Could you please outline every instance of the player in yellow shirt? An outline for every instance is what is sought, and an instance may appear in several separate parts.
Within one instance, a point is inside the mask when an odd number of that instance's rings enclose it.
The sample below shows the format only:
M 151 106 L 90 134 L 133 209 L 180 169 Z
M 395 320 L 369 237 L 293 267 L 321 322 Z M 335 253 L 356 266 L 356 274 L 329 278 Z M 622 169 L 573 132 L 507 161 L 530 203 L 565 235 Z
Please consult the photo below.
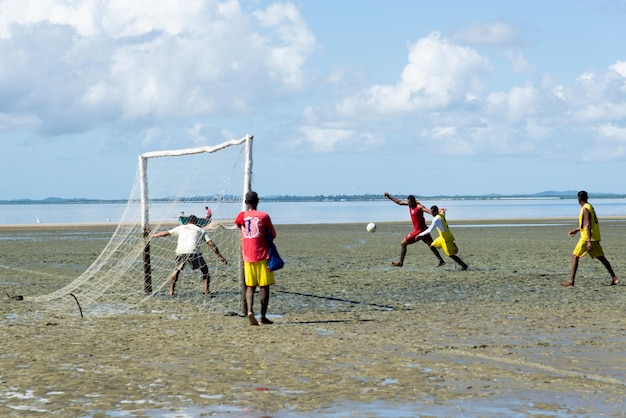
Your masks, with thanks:
M 579 218 L 579 227 L 569 232 L 569 237 L 574 237 L 580 231 L 581 234 L 578 242 L 573 251 L 571 269 L 571 274 L 569 280 L 560 284 L 564 286 L 574 286 L 576 274 L 580 258 L 588 253 L 593 259 L 598 259 L 605 267 L 611 276 L 612 280 L 610 285 L 618 285 L 620 281 L 614 272 L 609 262 L 604 255 L 600 242 L 601 238 L 598 220 L 595 210 L 592 205 L 588 203 L 588 194 L 585 190 L 578 193 L 578 202 L 581 207 Z
M 436 206 L 432 206 L 430 209 L 431 214 L 434 218 L 430 226 L 418 235 L 419 236 L 427 235 L 437 228 L 439 235 L 429 246 L 443 249 L 444 253 L 451 258 L 461 266 L 462 270 L 467 270 L 468 266 L 456 255 L 458 252 L 458 248 L 455 243 L 455 239 L 448 226 L 445 216 L 445 208 L 440 209 Z

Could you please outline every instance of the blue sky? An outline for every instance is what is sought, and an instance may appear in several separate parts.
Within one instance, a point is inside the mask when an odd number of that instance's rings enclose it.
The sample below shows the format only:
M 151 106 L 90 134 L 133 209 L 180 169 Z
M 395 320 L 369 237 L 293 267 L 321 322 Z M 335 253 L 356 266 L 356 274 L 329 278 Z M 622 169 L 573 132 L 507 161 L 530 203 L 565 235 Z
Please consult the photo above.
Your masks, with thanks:
M 138 155 L 150 151 L 211 145 L 254 134 L 254 188 L 262 195 L 323 195 L 391 192 L 416 195 L 511 194 L 558 190 L 625 193 L 626 125 L 626 1 L 610 0 L 441 1 L 391 0 L 291 1 L 133 0 L 0 0 L 0 199 L 40 198 L 127 198 L 134 182 Z

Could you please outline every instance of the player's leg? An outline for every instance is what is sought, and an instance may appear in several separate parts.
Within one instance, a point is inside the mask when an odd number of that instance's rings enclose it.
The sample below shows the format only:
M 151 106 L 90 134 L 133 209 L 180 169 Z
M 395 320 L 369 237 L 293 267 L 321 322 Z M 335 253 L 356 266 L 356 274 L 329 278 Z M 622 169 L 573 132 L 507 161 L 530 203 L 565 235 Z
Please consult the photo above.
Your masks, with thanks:
M 578 268 L 580 257 L 576 256 L 578 255 L 573 254 L 572 257 L 571 269 L 570 278 L 568 281 L 560 283 L 562 284 L 560 285 L 567 286 L 574 286 L 576 273 Z
M 172 274 L 170 278 L 170 288 L 169 295 L 172 296 L 174 295 L 175 289 L 176 284 L 181 270 L 175 269 Z
M 205 295 L 209 295 L 210 293 L 209 289 L 210 285 L 210 278 L 209 269 L 207 265 L 206 264 L 200 268 L 202 274 L 204 289 L 204 293 Z
M 444 266 L 446 264 L 439 252 L 435 247 L 431 245 L 433 242 L 433 240 L 430 234 L 428 234 L 418 238 L 428 245 L 432 253 L 436 256 L 439 261 L 438 267 Z
M 618 278 L 615 274 L 610 263 L 603 254 L 602 256 L 597 257 L 597 258 L 605 267 L 609 273 L 612 279 L 611 284 L 612 285 L 616 285 L 620 283 L 620 281 Z
M 406 238 L 401 242 L 401 246 L 400 257 L 398 261 L 396 261 L 392 262 L 392 265 L 398 267 L 402 267 L 406 254 L 407 250 L 407 246 L 408 244 Z
M 451 255 L 450 258 L 451 258 L 461 266 L 462 270 L 466 270 L 468 269 L 468 265 L 461 260 L 457 255 Z
M 437 249 L 433 247 L 429 247 L 435 256 L 438 258 L 439 262 L 437 267 L 441 267 L 445 265 L 446 264 L 444 260 Z
M 256 286 L 247 286 L 246 289 L 246 301 L 248 309 L 248 313 L 247 314 L 250 324 L 251 325 L 258 325 L 258 323 L 254 315 L 253 308 L 254 299 L 254 295 L 256 288 Z
M 254 299 L 254 295 L 256 288 L 258 285 L 258 263 L 250 262 L 244 262 L 244 271 L 246 288 L 246 292 L 247 316 L 251 325 L 259 325 L 254 315 L 253 309 Z
M 270 286 L 260 286 L 260 290 L 261 312 L 261 324 L 272 324 L 273 322 L 266 317 L 267 312 L 269 304 L 270 296 Z
M 176 289 L 176 283 L 178 280 L 178 275 L 180 274 L 180 270 L 177 269 L 172 272 L 172 276 L 170 278 L 170 296 L 174 296 L 174 292 Z
M 400 257 L 398 261 L 392 262 L 392 265 L 398 267 L 402 267 L 403 265 L 407 250 L 407 246 L 414 243 L 418 241 L 418 232 L 414 230 L 410 234 L 405 237 L 401 243 L 401 248 Z
M 170 278 L 170 287 L 169 296 L 173 296 L 175 291 L 175 287 L 180 273 L 183 269 L 185 264 L 187 261 L 187 255 L 177 255 L 175 262 L 176 263 L 175 268 Z

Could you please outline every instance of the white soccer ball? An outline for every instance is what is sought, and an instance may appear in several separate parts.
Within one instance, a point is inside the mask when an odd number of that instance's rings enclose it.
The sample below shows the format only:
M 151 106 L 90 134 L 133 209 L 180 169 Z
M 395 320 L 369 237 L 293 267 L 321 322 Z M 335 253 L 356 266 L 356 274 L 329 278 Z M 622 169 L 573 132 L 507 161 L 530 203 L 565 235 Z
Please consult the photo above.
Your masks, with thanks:
M 368 232 L 373 233 L 377 230 L 375 229 L 377 228 L 375 223 L 371 222 L 372 223 L 367 224 L 366 229 Z

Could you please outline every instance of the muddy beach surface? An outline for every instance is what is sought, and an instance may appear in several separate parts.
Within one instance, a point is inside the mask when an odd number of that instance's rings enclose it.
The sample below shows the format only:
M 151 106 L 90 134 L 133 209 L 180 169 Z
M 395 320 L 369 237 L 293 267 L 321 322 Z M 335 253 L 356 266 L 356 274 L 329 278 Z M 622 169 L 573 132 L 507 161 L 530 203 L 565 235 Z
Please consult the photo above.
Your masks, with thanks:
M 443 268 L 422 242 L 409 246 L 404 268 L 391 267 L 399 252 L 399 241 L 411 229 L 408 223 L 379 224 L 377 233 L 366 233 L 364 225 L 279 225 L 276 243 L 287 264 L 278 274 L 269 307 L 273 325 L 251 327 L 244 317 L 217 314 L 174 304 L 170 310 L 104 316 L 59 314 L 15 297 L 51 293 L 79 275 L 99 254 L 113 232 L 110 226 L 62 226 L 0 227 L 0 417 L 29 416 L 274 417 L 550 416 L 625 416 L 626 370 L 626 286 L 611 286 L 607 272 L 597 260 L 582 258 L 575 289 L 558 285 L 568 277 L 574 240 L 566 235 L 576 223 L 575 218 L 489 222 L 449 222 L 463 258 L 471 267 L 463 272 L 449 258 Z M 604 251 L 619 277 L 626 280 L 626 220 L 601 218 Z

